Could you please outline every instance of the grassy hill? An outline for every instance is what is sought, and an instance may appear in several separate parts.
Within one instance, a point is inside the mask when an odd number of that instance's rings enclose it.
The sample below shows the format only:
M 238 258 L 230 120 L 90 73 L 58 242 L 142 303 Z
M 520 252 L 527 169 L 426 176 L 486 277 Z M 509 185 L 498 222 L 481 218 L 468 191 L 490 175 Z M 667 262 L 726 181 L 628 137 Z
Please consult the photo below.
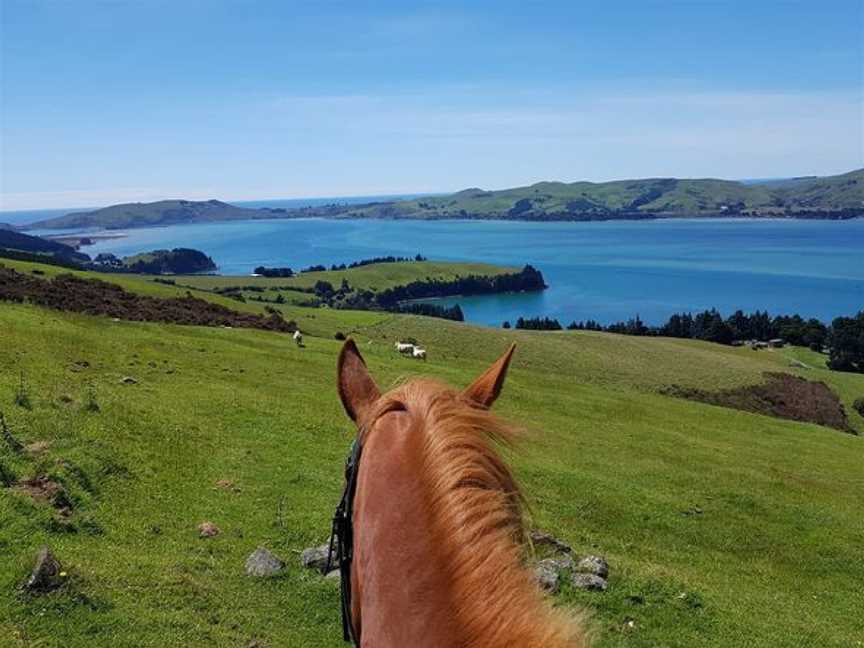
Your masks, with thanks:
M 90 259 L 88 255 L 76 251 L 73 247 L 45 238 L 29 235 L 10 229 L 0 228 L 0 249 L 39 254 L 65 261 L 74 262 L 86 262 Z
M 94 228 L 117 229 L 135 227 L 160 226 L 184 223 L 195 223 L 234 220 L 244 220 L 268 217 L 268 212 L 263 210 L 243 208 L 216 200 L 202 201 L 174 200 L 164 200 L 150 203 L 134 203 L 120 204 L 86 212 L 75 212 L 66 215 L 37 222 L 29 226 L 34 229 L 51 229 Z
M 369 206 L 353 206 L 344 211 L 344 217 L 413 218 L 477 218 L 539 220 L 584 220 L 622 217 L 633 218 L 652 216 L 771 216 L 784 215 L 807 216 L 803 212 L 851 210 L 860 216 L 864 213 L 864 168 L 843 175 L 820 178 L 803 178 L 794 182 L 775 184 L 752 184 L 716 179 L 684 179 L 664 178 L 616 181 L 601 183 L 579 182 L 572 183 L 542 182 L 530 186 L 496 191 L 469 189 L 449 196 L 429 197 L 395 203 Z
M 214 200 L 203 202 L 179 200 L 116 205 L 89 212 L 74 213 L 32 224 L 33 228 L 104 228 L 111 229 L 232 220 L 299 217 L 440 219 L 465 218 L 533 220 L 587 220 L 624 218 L 725 216 L 823 218 L 849 218 L 864 215 L 864 168 L 846 174 L 827 177 L 810 177 L 780 182 L 748 183 L 715 179 L 656 178 L 595 183 L 587 182 L 542 182 L 529 186 L 493 191 L 471 188 L 449 195 L 418 198 L 413 200 L 352 205 L 339 204 L 293 209 L 247 209 Z
M 527 427 L 533 438 L 509 456 L 529 498 L 534 524 L 571 543 L 577 553 L 602 553 L 611 564 L 610 590 L 600 594 L 565 589 L 556 599 L 561 606 L 586 606 L 593 614 L 602 646 L 854 646 L 864 635 L 864 593 L 862 439 L 823 427 L 780 420 L 666 396 L 660 391 L 669 384 L 713 390 L 760 383 L 766 371 L 784 371 L 825 382 L 840 395 L 856 431 L 864 432 L 864 420 L 848 406 L 864 392 L 864 377 L 826 371 L 823 356 L 798 348 L 759 352 L 685 340 L 625 337 L 591 332 L 548 333 L 494 330 L 418 317 L 285 307 L 311 326 L 305 348 L 297 348 L 288 336 L 260 331 L 123 322 L 4 303 L 0 305 L 0 406 L 14 435 L 32 450 L 16 455 L 0 440 L 0 463 L 19 480 L 48 474 L 63 485 L 73 506 L 68 516 L 14 488 L 0 488 L 0 635 L 8 646 L 76 647 L 81 646 L 341 646 L 337 584 L 299 567 L 299 550 L 326 540 L 333 508 L 341 492 L 342 464 L 353 433 L 335 394 L 336 330 L 352 332 L 381 386 L 421 373 L 464 386 L 513 340 L 519 348 L 497 412 Z M 29 598 L 14 589 L 26 576 L 37 547 L 48 542 L 69 574 L 65 588 L 45 597 Z M 289 564 L 284 575 L 268 582 L 244 577 L 243 561 L 258 545 L 266 545 Z M 148 294 L 175 295 L 186 290 L 126 275 L 104 277 Z M 425 364 L 395 354 L 394 339 L 415 336 L 430 352 Z M 196 526 L 207 519 L 222 529 L 216 538 L 199 539 Z M 31 409 L 13 404 L 23 370 Z M 64 271 L 18 262 L 18 270 Z M 201 293 L 241 309 L 260 308 Z M 100 411 L 87 411 L 93 397 Z

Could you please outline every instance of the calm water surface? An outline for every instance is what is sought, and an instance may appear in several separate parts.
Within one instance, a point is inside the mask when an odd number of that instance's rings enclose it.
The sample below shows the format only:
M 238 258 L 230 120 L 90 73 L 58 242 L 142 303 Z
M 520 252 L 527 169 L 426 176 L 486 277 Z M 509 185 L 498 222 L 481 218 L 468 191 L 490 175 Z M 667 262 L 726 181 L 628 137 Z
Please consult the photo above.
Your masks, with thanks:
M 542 270 L 551 288 L 541 293 L 458 298 L 468 320 L 493 325 L 522 316 L 544 315 L 558 318 L 562 323 L 589 318 L 606 323 L 640 315 L 646 322 L 659 323 L 675 312 L 716 307 L 726 314 L 737 308 L 813 316 L 826 320 L 864 308 L 864 218 L 850 221 L 663 220 L 646 222 L 542 223 L 487 221 L 441 221 L 435 222 L 306 219 L 223 223 L 130 230 L 126 238 L 102 241 L 85 249 L 91 256 L 103 251 L 123 255 L 165 247 L 192 247 L 209 253 L 224 274 L 249 274 L 256 265 L 302 267 L 318 263 L 333 264 L 388 254 L 406 256 L 420 253 L 434 260 L 476 261 L 519 266 L 529 262 Z

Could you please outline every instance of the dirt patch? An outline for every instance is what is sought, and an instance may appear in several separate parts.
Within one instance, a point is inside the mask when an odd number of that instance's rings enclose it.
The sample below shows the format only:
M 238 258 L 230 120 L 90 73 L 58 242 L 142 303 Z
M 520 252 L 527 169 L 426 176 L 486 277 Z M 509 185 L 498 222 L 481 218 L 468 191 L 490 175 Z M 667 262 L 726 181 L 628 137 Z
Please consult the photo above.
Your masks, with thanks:
M 694 388 L 687 388 L 673 385 L 661 391 L 665 394 L 725 407 L 786 419 L 817 424 L 854 434 L 856 433 L 848 424 L 847 416 L 842 404 L 829 387 L 822 382 L 813 382 L 787 373 L 765 373 L 766 382 L 762 384 L 713 392 Z
M 71 514 L 72 504 L 63 486 L 59 483 L 43 475 L 20 481 L 15 484 L 16 489 L 28 495 L 35 500 L 49 503 L 63 515 L 67 515 Z
M 61 274 L 50 280 L 46 280 L 19 273 L 0 264 L 0 299 L 15 302 L 27 302 L 54 309 L 96 315 L 107 316 L 124 320 L 165 322 L 190 325 L 250 328 L 292 333 L 297 329 L 296 324 L 285 321 L 277 312 L 267 316 L 250 313 L 243 313 L 187 294 L 184 298 L 159 298 L 128 292 L 118 285 L 94 279 L 83 279 L 71 274 Z M 84 361 L 73 364 L 73 371 L 85 370 L 89 365 Z

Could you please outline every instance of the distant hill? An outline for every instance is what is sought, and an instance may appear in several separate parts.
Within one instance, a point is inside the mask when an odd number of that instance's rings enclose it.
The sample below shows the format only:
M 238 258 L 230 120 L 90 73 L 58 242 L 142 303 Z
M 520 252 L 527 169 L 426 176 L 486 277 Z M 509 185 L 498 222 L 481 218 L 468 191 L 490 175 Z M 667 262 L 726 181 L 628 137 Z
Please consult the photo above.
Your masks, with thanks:
M 0 230 L 16 230 L 17 228 L 16 226 L 11 224 L 7 223 L 0 222 Z
M 192 223 L 269 218 L 273 217 L 271 210 L 243 208 L 216 200 L 200 201 L 176 200 L 165 200 L 151 203 L 129 203 L 115 205 L 87 212 L 77 212 L 33 223 L 30 227 L 34 229 L 48 229 L 97 228 L 114 229 Z
M 819 178 L 804 178 L 753 184 L 725 180 L 660 178 L 599 183 L 583 182 L 568 183 L 542 182 L 527 187 L 490 191 L 472 188 L 448 196 L 426 197 L 408 201 L 345 208 L 338 216 L 343 217 L 436 219 L 443 218 L 468 218 L 524 220 L 602 220 L 631 218 L 737 216 L 761 217 L 780 216 L 803 218 L 849 218 L 864 215 L 864 168 L 843 175 Z
M 90 257 L 77 251 L 72 247 L 47 239 L 22 233 L 12 230 L 0 228 L 0 249 L 41 255 L 68 262 L 85 263 L 90 261 Z
M 34 223 L 31 228 L 102 228 L 111 229 L 237 220 L 302 217 L 403 219 L 501 219 L 506 220 L 571 221 L 684 217 L 773 217 L 839 219 L 864 216 L 864 168 L 843 175 L 744 182 L 714 179 L 655 178 L 606 182 L 541 182 L 530 186 L 490 191 L 472 187 L 450 195 L 352 205 L 339 204 L 291 209 L 245 208 L 214 200 L 201 202 L 181 200 L 123 204 L 92 211 L 75 213 Z

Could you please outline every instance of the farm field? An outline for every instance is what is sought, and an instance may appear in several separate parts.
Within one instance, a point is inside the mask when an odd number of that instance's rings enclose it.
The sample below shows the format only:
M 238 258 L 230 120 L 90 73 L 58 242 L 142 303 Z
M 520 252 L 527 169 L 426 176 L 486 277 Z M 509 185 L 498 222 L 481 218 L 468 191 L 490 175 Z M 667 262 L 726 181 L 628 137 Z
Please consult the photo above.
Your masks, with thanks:
M 299 551 L 325 541 L 342 483 L 342 464 L 354 433 L 335 392 L 336 331 L 353 336 L 382 388 L 420 373 L 465 386 L 514 340 L 518 349 L 497 413 L 527 428 L 523 445 L 507 452 L 528 498 L 533 525 L 569 542 L 577 553 L 602 553 L 610 563 L 610 588 L 602 593 L 563 588 L 556 604 L 589 610 L 601 646 L 861 646 L 864 567 L 864 454 L 861 437 L 812 424 L 777 419 L 663 395 L 669 385 L 715 390 L 761 383 L 765 372 L 783 371 L 827 384 L 842 400 L 852 429 L 864 434 L 864 420 L 850 405 L 864 394 L 864 376 L 827 371 L 822 356 L 797 347 L 759 352 L 687 340 L 624 337 L 604 333 L 503 331 L 414 316 L 284 306 L 284 317 L 298 321 L 306 334 L 306 347 L 298 348 L 287 335 L 244 329 L 209 328 L 111 320 L 0 302 L 0 407 L 11 431 L 29 450 L 17 454 L 0 440 L 0 462 L 11 483 L 46 475 L 64 486 L 72 509 L 68 517 L 13 485 L 0 493 L 0 646 L 342 646 L 337 585 L 299 566 Z M 39 546 L 49 543 L 68 573 L 66 586 L 42 598 L 19 593 Z M 262 544 L 284 559 L 289 567 L 273 580 L 249 579 L 243 572 L 245 558 Z M 187 289 L 132 276 L 86 273 L 153 296 L 182 296 Z M 413 336 L 430 351 L 425 364 L 397 355 L 392 343 Z M 263 305 L 196 291 L 199 297 L 258 313 Z M 363 268 L 346 272 L 348 279 L 381 288 L 386 277 L 360 277 Z M 22 271 L 67 272 L 60 268 L 2 261 Z M 207 520 L 222 530 L 215 538 L 200 538 L 196 527 Z M 29 408 L 14 404 L 23 377 Z

